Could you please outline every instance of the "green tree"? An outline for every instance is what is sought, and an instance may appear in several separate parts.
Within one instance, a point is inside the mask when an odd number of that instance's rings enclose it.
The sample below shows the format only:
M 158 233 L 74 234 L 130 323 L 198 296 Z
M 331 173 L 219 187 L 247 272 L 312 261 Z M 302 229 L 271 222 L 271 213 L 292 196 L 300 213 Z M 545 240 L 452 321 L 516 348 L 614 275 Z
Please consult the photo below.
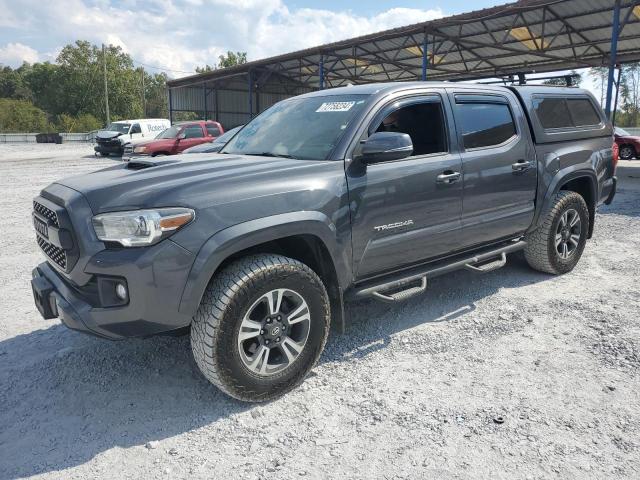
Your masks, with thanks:
M 25 81 L 25 77 L 24 72 L 32 67 L 27 63 L 15 70 L 8 66 L 0 67 L 0 98 L 6 98 L 32 100 L 32 94 L 31 90 Z
M 227 53 L 219 56 L 218 68 L 226 68 L 247 63 L 247 52 L 239 52 L 227 51 Z
M 29 101 L 4 98 L 0 98 L 0 132 L 46 132 L 50 130 L 50 126 L 45 112 L 35 106 Z
M 204 73 L 212 71 L 217 69 L 216 65 L 214 64 L 213 66 L 206 64 L 205 66 L 201 67 L 196 67 L 195 70 L 196 73 Z
M 589 71 L 590 75 L 596 78 L 600 85 L 600 103 L 603 107 L 605 103 L 605 86 L 608 76 L 608 71 L 609 71 L 608 67 L 592 67 Z
M 107 79 L 109 95 L 109 106 L 114 118 L 119 117 L 133 118 L 142 115 L 142 98 L 140 92 L 139 79 L 130 56 L 122 51 L 121 47 L 110 45 L 106 48 L 104 57 L 101 49 L 85 41 L 78 41 L 74 44 L 65 46 L 58 56 L 57 61 L 60 71 L 59 81 L 62 86 L 62 100 L 67 107 L 63 109 L 57 108 L 53 113 L 65 113 L 76 115 L 83 113 L 89 113 L 100 119 L 106 120 L 105 99 L 103 81 L 103 61 L 106 61 Z
M 168 118 L 168 103 L 166 82 L 169 79 L 165 73 L 159 73 L 151 75 L 145 73 L 145 89 L 146 109 L 145 116 L 151 118 Z
M 71 132 L 88 132 L 100 129 L 103 125 L 101 121 L 100 121 L 90 114 L 80 114 L 79 116 L 75 117 L 65 114 L 61 114 L 57 116 L 55 124 L 57 131 L 70 133 Z
M 622 65 L 622 70 L 620 86 L 620 96 L 622 115 L 617 118 L 617 124 L 621 126 L 637 127 L 640 119 L 640 62 Z
M 558 78 L 550 79 L 543 81 L 543 85 L 563 86 L 567 85 L 566 77 L 560 77 Z M 572 86 L 576 86 L 579 87 L 582 81 L 582 75 L 573 70 L 569 73 L 572 77 Z

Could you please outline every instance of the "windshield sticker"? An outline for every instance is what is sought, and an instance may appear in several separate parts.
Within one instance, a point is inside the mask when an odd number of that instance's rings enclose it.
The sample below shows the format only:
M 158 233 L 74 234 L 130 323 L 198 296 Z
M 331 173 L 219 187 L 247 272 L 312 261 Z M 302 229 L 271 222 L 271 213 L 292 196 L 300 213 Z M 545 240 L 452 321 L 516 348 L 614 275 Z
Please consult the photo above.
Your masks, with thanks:
M 347 112 L 355 105 L 355 101 L 350 102 L 326 102 L 321 105 L 315 112 Z

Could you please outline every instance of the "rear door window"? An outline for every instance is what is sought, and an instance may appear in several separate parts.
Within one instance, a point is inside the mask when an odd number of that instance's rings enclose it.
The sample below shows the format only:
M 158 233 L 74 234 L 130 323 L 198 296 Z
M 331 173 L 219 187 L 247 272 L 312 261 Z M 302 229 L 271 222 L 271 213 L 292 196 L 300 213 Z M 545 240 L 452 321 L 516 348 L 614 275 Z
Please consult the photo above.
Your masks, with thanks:
M 201 126 L 199 125 L 189 125 L 184 128 L 185 139 L 186 138 L 199 138 L 204 137 L 204 134 Z
M 485 148 L 502 144 L 516 136 L 517 132 L 510 108 L 506 103 L 488 103 L 474 102 L 472 103 L 459 103 L 457 106 L 457 121 L 460 125 L 465 149 Z
M 217 126 L 213 125 L 207 125 L 206 129 L 207 129 L 208 134 L 212 136 L 217 137 L 221 135 L 220 130 Z

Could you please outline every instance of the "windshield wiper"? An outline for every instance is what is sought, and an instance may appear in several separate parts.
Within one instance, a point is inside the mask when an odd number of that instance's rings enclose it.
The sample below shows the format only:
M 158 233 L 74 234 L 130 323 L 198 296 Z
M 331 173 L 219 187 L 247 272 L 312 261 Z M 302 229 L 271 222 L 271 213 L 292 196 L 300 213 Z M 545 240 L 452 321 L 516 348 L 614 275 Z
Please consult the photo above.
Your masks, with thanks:
M 297 157 L 286 154 L 279 154 L 272 152 L 262 152 L 260 153 L 246 153 L 243 155 L 254 156 L 276 157 L 278 158 L 297 159 L 299 158 Z

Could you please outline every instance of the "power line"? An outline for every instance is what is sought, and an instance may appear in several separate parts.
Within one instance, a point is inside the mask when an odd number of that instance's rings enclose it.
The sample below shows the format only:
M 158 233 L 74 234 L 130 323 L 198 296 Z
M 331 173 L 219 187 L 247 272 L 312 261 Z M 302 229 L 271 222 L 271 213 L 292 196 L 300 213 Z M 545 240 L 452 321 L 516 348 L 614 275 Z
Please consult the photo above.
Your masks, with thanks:
M 142 66 L 149 68 L 176 73 L 180 73 L 191 74 L 196 73 L 198 72 L 192 71 L 185 71 L 156 66 L 147 64 L 140 61 L 132 57 L 130 58 L 136 63 Z

